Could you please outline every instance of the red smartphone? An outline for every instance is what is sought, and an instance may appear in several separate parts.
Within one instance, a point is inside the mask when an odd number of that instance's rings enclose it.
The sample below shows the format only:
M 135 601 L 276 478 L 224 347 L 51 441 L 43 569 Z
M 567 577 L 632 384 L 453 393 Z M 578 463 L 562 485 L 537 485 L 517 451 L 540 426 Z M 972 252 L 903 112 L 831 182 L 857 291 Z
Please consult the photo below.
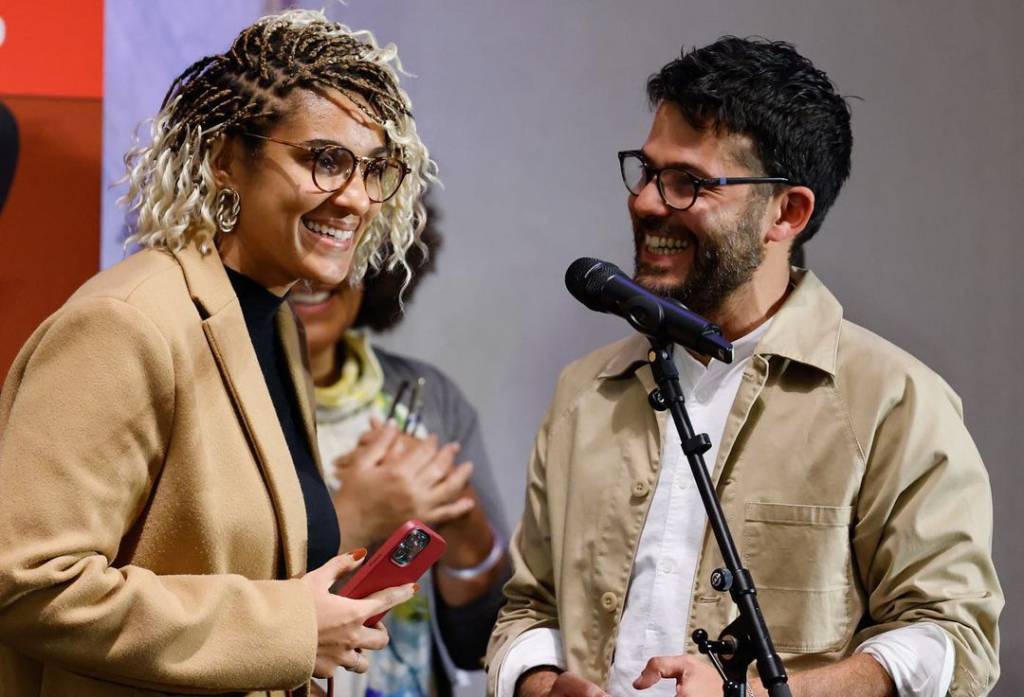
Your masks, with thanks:
M 425 574 L 434 563 L 440 559 L 446 548 L 446 542 L 440 535 L 419 520 L 409 520 L 394 531 L 369 559 L 353 575 L 337 593 L 343 596 L 353 598 L 363 598 L 385 588 L 402 585 L 416 581 Z M 369 627 L 375 626 L 386 613 L 381 613 L 368 619 L 364 624 Z

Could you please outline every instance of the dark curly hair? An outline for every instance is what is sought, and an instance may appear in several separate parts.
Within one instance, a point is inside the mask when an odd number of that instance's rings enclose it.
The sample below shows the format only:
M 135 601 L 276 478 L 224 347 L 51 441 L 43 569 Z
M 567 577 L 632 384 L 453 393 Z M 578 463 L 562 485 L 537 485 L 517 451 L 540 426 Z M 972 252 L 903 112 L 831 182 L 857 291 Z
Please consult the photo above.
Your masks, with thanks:
M 758 163 L 764 176 L 783 177 L 812 189 L 816 199 L 814 211 L 805 229 L 795 242 L 794 247 L 803 244 L 817 232 L 850 172 L 852 141 L 850 108 L 826 74 L 818 69 L 789 43 L 756 38 L 726 36 L 707 46 L 682 53 L 647 81 L 647 95 L 653 107 L 665 101 L 678 106 L 690 124 L 700 130 L 711 128 L 749 136 L 753 141 Z
M 363 296 L 359 310 L 353 324 L 353 328 L 368 328 L 377 332 L 385 332 L 397 326 L 403 317 L 404 309 L 410 302 L 422 278 L 435 270 L 436 257 L 442 246 L 442 236 L 436 224 L 440 221 L 439 211 L 431 201 L 432 193 L 428 192 L 422 200 L 426 213 L 425 224 L 418 243 L 410 247 L 405 258 L 410 274 L 406 286 L 406 274 L 401 267 L 390 268 L 386 267 L 369 271 L 362 281 Z

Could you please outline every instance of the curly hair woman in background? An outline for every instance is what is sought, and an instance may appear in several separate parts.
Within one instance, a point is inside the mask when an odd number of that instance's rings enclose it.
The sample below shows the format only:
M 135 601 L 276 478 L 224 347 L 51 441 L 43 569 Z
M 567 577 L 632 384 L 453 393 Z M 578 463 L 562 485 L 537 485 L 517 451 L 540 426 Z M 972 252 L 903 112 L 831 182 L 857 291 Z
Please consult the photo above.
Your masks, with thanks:
M 442 240 L 437 207 L 426 199 L 427 221 L 419 243 L 408 250 L 406 261 L 411 277 L 398 269 L 369 272 L 358 285 L 295 287 L 287 297 L 305 328 L 316 401 L 317 437 L 343 540 L 373 548 L 407 518 L 424 521 L 446 537 L 447 550 L 414 598 L 395 609 L 385 620 L 391 640 L 387 649 L 371 656 L 366 674 L 345 674 L 336 684 L 352 697 L 448 696 L 468 679 L 462 672 L 478 670 L 497 614 L 505 599 L 501 589 L 511 573 L 504 544 L 508 534 L 503 518 L 492 463 L 487 453 L 477 412 L 457 384 L 435 365 L 379 347 L 375 335 L 391 330 L 401 322 L 423 278 L 433 271 Z M 404 431 L 393 454 L 368 462 L 363 455 L 390 434 L 382 425 L 390 416 Z M 436 330 L 444 335 L 446 326 L 435 322 Z

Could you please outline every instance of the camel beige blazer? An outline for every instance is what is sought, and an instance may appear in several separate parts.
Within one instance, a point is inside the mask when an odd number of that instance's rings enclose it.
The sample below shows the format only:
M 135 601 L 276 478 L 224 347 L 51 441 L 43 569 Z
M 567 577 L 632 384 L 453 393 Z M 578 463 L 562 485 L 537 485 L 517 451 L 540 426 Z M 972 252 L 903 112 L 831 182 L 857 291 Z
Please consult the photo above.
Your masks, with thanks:
M 92 278 L 31 336 L 6 377 L 0 403 L 0 696 L 110 696 L 168 693 L 201 694 L 293 688 L 306 683 L 312 672 L 318 642 L 312 596 L 298 579 L 306 565 L 306 516 L 298 479 L 235 294 L 216 252 L 204 256 L 191 246 L 180 252 L 144 250 Z M 307 387 L 301 340 L 287 304 L 277 316 L 294 384 Z M 314 425 L 309 400 L 303 395 L 299 401 L 312 443 Z

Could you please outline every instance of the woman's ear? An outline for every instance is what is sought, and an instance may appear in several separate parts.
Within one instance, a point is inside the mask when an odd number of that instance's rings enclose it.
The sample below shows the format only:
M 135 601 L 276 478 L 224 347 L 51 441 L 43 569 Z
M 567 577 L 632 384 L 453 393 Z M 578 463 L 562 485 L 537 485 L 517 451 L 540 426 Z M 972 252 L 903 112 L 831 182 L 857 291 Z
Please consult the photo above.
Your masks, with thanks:
M 782 242 L 795 239 L 804 230 L 814 210 L 815 197 L 813 191 L 805 186 L 793 186 L 785 189 L 775 203 L 775 218 L 766 235 L 767 241 Z
M 211 167 L 216 185 L 220 189 L 229 186 L 234 182 L 237 166 L 237 140 L 224 135 L 219 135 L 211 145 L 210 154 Z

